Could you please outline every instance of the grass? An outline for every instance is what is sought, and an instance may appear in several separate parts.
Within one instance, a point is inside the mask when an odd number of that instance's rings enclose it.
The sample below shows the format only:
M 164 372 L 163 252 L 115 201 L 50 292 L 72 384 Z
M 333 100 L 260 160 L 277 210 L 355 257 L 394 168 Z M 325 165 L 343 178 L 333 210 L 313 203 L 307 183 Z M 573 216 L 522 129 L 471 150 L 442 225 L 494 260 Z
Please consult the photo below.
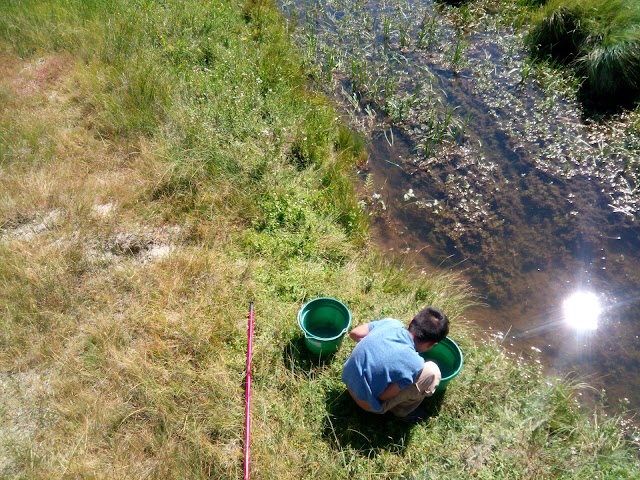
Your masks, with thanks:
M 371 249 L 366 218 L 354 190 L 354 165 L 362 161 L 364 140 L 339 124 L 336 108 L 308 90 L 308 76 L 290 41 L 285 23 L 270 2 L 57 1 L 4 2 L 0 19 L 0 93 L 4 107 L 0 114 L 0 306 L 3 316 L 0 339 L 0 474 L 12 478 L 240 478 L 242 467 L 247 302 L 256 300 L 252 461 L 253 478 L 407 478 L 417 475 L 492 478 L 633 478 L 638 472 L 637 456 L 619 417 L 586 416 L 573 401 L 580 386 L 544 378 L 538 366 L 510 357 L 497 342 L 481 341 L 462 315 L 475 296 L 455 274 L 424 275 Z M 426 303 L 441 306 L 454 320 L 452 334 L 466 353 L 466 367 L 444 396 L 429 402 L 432 414 L 425 424 L 411 428 L 355 410 L 340 381 L 340 366 L 352 347 L 346 342 L 333 360 L 319 362 L 306 352 L 294 317 L 303 302 L 320 294 L 340 298 L 351 308 L 356 324 L 386 315 L 407 319 Z
M 637 27 L 640 23 L 640 8 L 637 2 L 624 0 L 591 1 L 551 0 L 541 9 L 537 22 L 530 35 L 529 42 L 535 55 L 539 57 L 549 57 L 562 62 L 570 62 L 584 78 L 583 86 L 586 97 L 599 101 L 608 100 L 612 97 L 628 101 L 628 95 L 636 99 L 640 91 L 640 84 L 637 80 L 640 76 L 640 31 Z

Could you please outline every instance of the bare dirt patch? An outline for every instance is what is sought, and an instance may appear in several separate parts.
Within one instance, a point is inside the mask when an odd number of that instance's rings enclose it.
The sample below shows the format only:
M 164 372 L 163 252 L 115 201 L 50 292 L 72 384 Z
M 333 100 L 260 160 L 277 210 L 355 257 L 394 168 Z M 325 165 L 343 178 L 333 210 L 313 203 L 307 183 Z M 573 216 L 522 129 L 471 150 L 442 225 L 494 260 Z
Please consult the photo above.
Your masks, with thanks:
M 0 225 L 0 239 L 7 238 L 15 238 L 23 240 L 30 240 L 36 236 L 45 232 L 58 224 L 61 220 L 64 214 L 61 210 L 57 209 L 46 213 L 40 214 L 33 218 L 18 217 L 9 221 L 4 225 Z
M 134 257 L 144 262 L 162 258 L 170 254 L 175 248 L 174 243 L 179 242 L 183 230 L 178 226 L 169 226 L 167 227 L 152 229 L 143 229 L 139 232 L 120 232 L 108 241 L 105 246 L 105 250 L 116 256 L 129 256 Z

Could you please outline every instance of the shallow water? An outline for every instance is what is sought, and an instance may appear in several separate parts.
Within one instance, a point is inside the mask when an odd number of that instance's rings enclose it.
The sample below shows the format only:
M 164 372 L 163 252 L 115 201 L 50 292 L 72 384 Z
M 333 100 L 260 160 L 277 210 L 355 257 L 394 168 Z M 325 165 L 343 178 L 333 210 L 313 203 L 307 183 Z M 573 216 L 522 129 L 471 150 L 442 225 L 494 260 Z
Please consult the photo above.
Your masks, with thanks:
M 542 69 L 533 71 L 523 47 L 522 33 L 504 24 L 479 1 L 462 10 L 425 1 L 316 2 L 300 0 L 296 7 L 283 4 L 283 9 L 302 24 L 298 39 L 319 67 L 318 85 L 336 96 L 355 125 L 372 133 L 369 166 L 363 174 L 380 245 L 401 252 L 425 270 L 454 269 L 464 272 L 489 306 L 468 311 L 467 315 L 507 348 L 533 356 L 558 375 L 574 374 L 605 391 L 611 404 L 621 402 L 631 409 L 640 408 L 640 379 L 635 373 L 640 364 L 640 225 L 636 217 L 639 197 L 637 172 L 632 168 L 640 150 L 640 137 L 629 113 L 598 119 L 588 117 L 572 91 L 557 76 Z M 595 291 L 604 307 L 597 330 L 583 333 L 567 327 L 562 312 L 563 301 L 575 290 Z

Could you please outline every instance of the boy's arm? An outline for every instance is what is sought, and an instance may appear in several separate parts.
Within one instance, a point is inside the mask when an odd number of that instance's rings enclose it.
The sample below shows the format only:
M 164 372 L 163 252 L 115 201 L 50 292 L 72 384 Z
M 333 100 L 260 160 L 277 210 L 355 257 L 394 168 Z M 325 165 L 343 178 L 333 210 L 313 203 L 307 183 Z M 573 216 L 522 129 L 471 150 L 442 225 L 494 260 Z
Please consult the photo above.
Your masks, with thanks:
M 349 334 L 350 338 L 356 342 L 358 342 L 364 338 L 369 332 L 370 331 L 368 323 L 367 324 L 363 324 L 353 328 Z

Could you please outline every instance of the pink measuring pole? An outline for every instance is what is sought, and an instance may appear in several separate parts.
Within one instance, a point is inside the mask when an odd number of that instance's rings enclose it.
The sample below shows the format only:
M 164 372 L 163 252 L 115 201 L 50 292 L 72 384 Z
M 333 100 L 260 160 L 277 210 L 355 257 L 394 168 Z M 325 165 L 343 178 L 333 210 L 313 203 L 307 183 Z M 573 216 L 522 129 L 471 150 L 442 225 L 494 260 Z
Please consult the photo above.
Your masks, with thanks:
M 245 424 L 244 447 L 244 462 L 243 466 L 244 472 L 244 479 L 248 480 L 250 476 L 249 472 L 250 454 L 250 439 L 251 417 L 250 411 L 251 407 L 252 354 L 253 346 L 254 309 L 254 303 L 250 302 L 248 321 L 248 334 L 247 353 L 246 374 L 245 407 Z

